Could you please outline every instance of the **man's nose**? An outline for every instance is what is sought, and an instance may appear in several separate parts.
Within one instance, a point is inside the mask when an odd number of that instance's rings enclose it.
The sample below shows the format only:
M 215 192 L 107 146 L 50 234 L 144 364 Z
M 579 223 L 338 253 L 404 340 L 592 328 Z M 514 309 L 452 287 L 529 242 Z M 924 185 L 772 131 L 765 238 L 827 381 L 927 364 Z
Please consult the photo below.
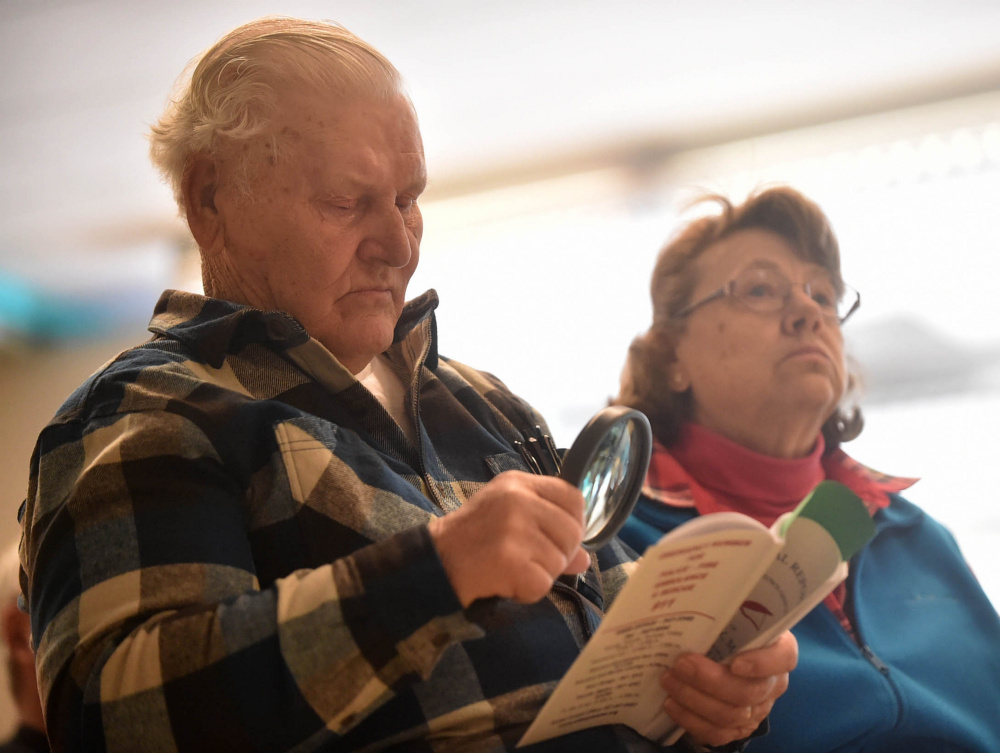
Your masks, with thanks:
M 403 214 L 395 204 L 390 208 L 381 209 L 370 216 L 366 234 L 361 245 L 360 252 L 364 257 L 381 261 L 391 267 L 398 268 L 406 266 L 412 257 L 411 238 Z

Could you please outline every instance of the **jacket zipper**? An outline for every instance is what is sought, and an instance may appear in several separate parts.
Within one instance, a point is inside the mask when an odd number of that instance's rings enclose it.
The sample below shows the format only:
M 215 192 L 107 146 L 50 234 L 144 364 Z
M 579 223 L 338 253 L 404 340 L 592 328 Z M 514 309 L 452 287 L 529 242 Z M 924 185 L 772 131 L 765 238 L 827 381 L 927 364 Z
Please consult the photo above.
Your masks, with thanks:
M 416 437 L 416 445 L 420 475 L 431 499 L 441 510 L 445 511 L 444 505 L 435 487 L 429 477 L 424 459 L 423 438 L 419 415 L 419 396 L 422 383 L 422 370 L 430 349 L 430 333 L 426 335 L 422 351 L 415 364 L 416 374 L 416 383 L 410 394 L 411 416 L 413 420 Z M 425 321 L 421 326 L 427 327 L 429 323 Z
M 879 672 L 890 689 L 895 699 L 896 711 L 896 721 L 894 725 L 898 724 L 904 713 L 904 700 L 891 675 L 890 667 L 884 663 L 867 643 L 864 638 L 859 616 L 855 609 L 856 599 L 852 593 L 851 602 L 850 619 L 854 627 L 855 639 L 861 653 L 865 660 Z M 863 552 L 858 554 L 853 564 L 854 574 L 851 585 L 852 589 L 856 588 L 857 579 L 860 575 L 864 556 Z
M 883 662 L 880 659 L 868 645 L 864 643 L 859 643 L 860 650 L 865 658 L 889 681 L 890 671 L 888 666 Z

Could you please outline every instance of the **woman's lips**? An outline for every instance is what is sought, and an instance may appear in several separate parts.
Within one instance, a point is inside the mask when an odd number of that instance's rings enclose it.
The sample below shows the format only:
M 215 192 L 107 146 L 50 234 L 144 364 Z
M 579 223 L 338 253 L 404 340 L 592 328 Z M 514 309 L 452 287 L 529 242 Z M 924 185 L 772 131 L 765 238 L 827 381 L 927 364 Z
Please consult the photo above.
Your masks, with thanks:
M 830 360 L 826 351 L 817 346 L 806 346 L 794 350 L 786 356 L 786 360 L 796 358 L 818 358 L 826 360 Z

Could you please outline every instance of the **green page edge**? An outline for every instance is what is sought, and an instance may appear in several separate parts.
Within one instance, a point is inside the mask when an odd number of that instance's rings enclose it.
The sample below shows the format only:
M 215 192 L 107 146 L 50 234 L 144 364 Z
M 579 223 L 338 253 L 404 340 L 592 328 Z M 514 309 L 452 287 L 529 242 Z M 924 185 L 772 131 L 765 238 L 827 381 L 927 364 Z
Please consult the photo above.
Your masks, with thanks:
M 807 495 L 782 527 L 782 535 L 786 532 L 789 525 L 799 516 L 813 520 L 825 528 L 835 540 L 844 560 L 848 560 L 872 538 L 875 532 L 875 524 L 863 501 L 846 486 L 838 482 L 827 480 L 821 482 Z

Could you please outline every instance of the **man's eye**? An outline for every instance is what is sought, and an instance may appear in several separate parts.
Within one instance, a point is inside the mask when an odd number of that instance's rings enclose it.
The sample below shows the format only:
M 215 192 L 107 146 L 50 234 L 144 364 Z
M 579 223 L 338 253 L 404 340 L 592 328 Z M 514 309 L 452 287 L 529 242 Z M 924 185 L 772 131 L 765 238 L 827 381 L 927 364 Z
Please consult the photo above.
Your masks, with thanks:
M 404 212 L 410 210 L 416 202 L 416 199 L 402 197 L 397 199 L 396 205 L 399 209 Z
M 349 212 L 354 208 L 354 204 L 350 201 L 337 199 L 339 200 L 328 200 L 323 202 L 324 208 L 330 211 L 341 212 Z

